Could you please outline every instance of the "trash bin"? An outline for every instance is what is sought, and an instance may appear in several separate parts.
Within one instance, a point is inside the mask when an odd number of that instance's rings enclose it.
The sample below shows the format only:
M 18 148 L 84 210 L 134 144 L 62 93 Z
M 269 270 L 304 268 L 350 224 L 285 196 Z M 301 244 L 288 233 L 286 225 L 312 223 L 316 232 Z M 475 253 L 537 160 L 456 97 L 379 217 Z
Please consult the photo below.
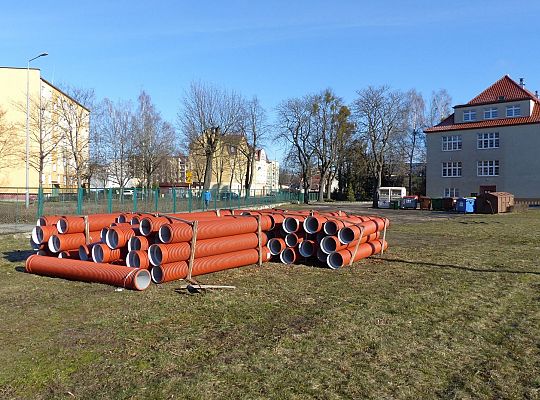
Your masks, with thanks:
M 431 198 L 423 196 L 419 198 L 420 208 L 422 210 L 430 210 L 431 208 Z
M 417 207 L 418 197 L 416 196 L 404 196 L 401 200 L 401 207 L 399 208 L 406 209 L 416 209 Z
M 400 203 L 400 201 L 398 200 L 391 200 L 389 204 L 389 208 L 392 209 L 399 209 Z
M 432 198 L 431 200 L 432 210 L 441 211 L 443 210 L 443 199 L 441 198 Z
M 442 199 L 442 207 L 444 211 L 454 211 L 455 209 L 456 199 L 451 197 L 446 197 Z
M 466 213 L 473 213 L 475 212 L 475 208 L 476 198 L 472 198 L 468 197 L 470 198 L 461 198 L 457 199 L 456 206 L 456 210 L 457 212 Z

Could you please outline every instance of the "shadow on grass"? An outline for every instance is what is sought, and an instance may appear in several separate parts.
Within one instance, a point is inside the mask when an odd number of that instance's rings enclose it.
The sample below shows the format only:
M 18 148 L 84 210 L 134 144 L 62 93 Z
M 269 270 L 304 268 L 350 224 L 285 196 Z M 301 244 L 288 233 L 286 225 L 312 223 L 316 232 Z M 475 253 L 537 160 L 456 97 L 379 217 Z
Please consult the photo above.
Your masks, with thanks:
M 35 251 L 31 250 L 15 250 L 13 251 L 6 251 L 2 253 L 4 259 L 10 262 L 20 262 L 26 260 L 30 255 L 35 254 Z
M 496 273 L 519 274 L 525 274 L 540 275 L 540 272 L 536 271 L 522 271 L 503 269 L 482 269 L 465 266 L 462 266 L 450 264 L 442 264 L 426 262 L 418 261 L 412 261 L 401 259 L 382 258 L 378 258 L 379 260 L 416 265 L 430 267 L 437 267 L 462 270 L 473 272 L 488 273 Z

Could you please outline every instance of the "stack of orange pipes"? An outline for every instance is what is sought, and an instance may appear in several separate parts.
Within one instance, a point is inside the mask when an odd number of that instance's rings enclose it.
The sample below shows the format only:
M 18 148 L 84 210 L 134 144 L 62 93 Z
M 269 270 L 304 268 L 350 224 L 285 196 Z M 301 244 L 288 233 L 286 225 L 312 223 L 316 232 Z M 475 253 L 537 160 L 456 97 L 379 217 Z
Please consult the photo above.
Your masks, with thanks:
M 75 280 L 104 283 L 144 291 L 152 282 L 161 283 L 187 278 L 189 273 L 193 276 L 269 261 L 272 257 L 284 263 L 322 263 L 333 270 L 383 251 L 387 246 L 384 235 L 389 224 L 388 219 L 372 216 L 359 216 L 337 212 L 316 212 L 270 209 L 266 210 L 223 210 L 165 215 L 136 213 L 99 214 L 86 216 L 47 216 L 40 218 L 31 235 L 31 244 L 38 254 L 28 257 L 25 270 L 32 273 Z M 198 221 L 193 256 L 191 255 L 194 230 L 194 221 Z

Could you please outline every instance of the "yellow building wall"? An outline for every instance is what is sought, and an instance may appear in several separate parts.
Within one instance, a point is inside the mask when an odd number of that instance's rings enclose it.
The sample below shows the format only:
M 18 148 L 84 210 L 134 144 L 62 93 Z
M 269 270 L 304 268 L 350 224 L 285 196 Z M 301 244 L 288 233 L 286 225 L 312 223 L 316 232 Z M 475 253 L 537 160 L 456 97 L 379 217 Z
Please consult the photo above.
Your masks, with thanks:
M 26 95 L 27 73 L 26 68 L 0 68 L 0 109 L 5 111 L 5 122 L 13 126 L 12 135 L 12 149 L 8 162 L 4 162 L 0 168 L 0 188 L 13 187 L 26 188 L 26 162 L 25 157 L 26 149 Z M 39 157 L 39 144 L 37 130 L 41 124 L 43 129 L 51 129 L 53 138 L 61 137 L 62 133 L 59 124 L 63 124 L 60 117 L 53 108 L 60 97 L 64 100 L 68 101 L 75 105 L 86 121 L 82 136 L 87 138 L 89 133 L 89 112 L 46 81 L 42 80 L 38 69 L 29 69 L 29 104 L 30 156 L 32 163 L 36 164 Z M 63 160 L 70 157 L 64 157 L 63 153 L 69 154 L 68 144 L 64 139 L 49 156 L 44 163 L 43 178 L 43 186 L 48 193 L 55 182 L 62 187 L 66 187 L 66 176 L 71 172 L 66 170 Z M 35 188 L 39 187 L 39 175 L 37 169 L 30 165 L 29 172 L 29 185 L 32 193 L 38 192 Z M 42 114 L 46 118 L 40 118 L 39 105 L 45 110 Z M 67 179 L 68 186 L 72 183 Z

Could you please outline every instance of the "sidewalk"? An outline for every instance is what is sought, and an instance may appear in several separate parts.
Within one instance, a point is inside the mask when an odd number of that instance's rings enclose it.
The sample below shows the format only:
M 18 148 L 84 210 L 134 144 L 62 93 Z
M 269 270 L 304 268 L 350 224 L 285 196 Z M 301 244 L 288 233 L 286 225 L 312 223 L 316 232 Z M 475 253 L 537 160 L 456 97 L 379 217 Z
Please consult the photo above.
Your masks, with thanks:
M 35 224 L 27 224 L 7 223 L 2 223 L 4 224 L 0 224 L 0 235 L 3 234 L 26 233 L 30 234 Z

